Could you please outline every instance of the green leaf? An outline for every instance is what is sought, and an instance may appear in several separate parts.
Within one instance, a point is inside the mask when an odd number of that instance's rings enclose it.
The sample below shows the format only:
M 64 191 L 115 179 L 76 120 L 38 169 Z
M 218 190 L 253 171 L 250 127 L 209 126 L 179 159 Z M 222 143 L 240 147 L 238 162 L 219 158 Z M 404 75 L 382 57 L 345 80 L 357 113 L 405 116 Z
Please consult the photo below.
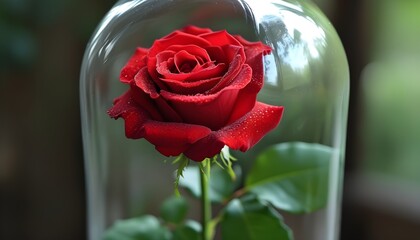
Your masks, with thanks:
M 106 240 L 167 240 L 171 239 L 171 232 L 160 224 L 159 220 L 155 217 L 150 215 L 146 215 L 141 217 L 124 220 L 120 220 L 116 221 L 112 227 L 106 231 L 103 239 Z
M 285 225 L 281 216 L 271 207 L 264 204 L 254 196 L 251 195 L 247 195 L 242 198 L 232 200 L 226 207 L 223 213 L 221 221 L 221 229 L 222 239 L 260 240 L 270 240 L 274 239 L 281 240 L 289 240 L 293 239 L 291 230 Z
M 339 161 L 333 158 L 336 151 L 327 146 L 317 144 L 301 143 L 282 143 L 270 147 L 261 154 L 257 159 L 247 177 L 245 184 L 245 189 L 257 195 L 259 199 L 268 201 L 278 208 L 293 213 L 308 213 L 324 207 L 327 201 L 328 189 L 329 167 L 331 161 Z
M 201 225 L 197 222 L 191 220 L 189 221 L 188 221 L 183 225 L 176 228 L 173 233 L 173 239 L 171 240 L 201 240 Z
M 231 197 L 236 188 L 239 184 L 239 182 L 241 171 L 239 166 L 235 165 L 234 168 L 236 176 L 237 176 L 235 181 L 233 181 L 230 175 L 226 170 L 221 168 L 217 166 L 213 166 L 211 170 L 210 179 L 210 191 L 209 195 L 212 202 L 220 203 Z M 201 194 L 199 168 L 195 166 L 190 166 L 185 169 L 184 174 L 184 178 L 180 178 L 179 185 L 185 188 L 196 198 L 200 198 Z
M 166 222 L 171 223 L 178 224 L 182 222 L 185 218 L 187 214 L 188 210 L 188 204 L 186 200 L 182 197 L 178 196 L 172 196 L 164 201 L 162 205 L 160 210 L 162 219 Z

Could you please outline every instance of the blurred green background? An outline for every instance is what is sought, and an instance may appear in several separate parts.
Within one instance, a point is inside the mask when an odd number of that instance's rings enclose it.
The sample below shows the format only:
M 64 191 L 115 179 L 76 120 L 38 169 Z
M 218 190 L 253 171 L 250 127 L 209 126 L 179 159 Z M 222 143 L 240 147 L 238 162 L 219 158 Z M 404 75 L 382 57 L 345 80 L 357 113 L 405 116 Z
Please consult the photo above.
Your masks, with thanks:
M 86 44 L 99 21 L 115 2 L 114 0 L 0 0 L 0 239 L 31 239 L 35 240 L 62 239 L 85 239 L 85 193 L 80 124 L 78 83 L 81 60 Z M 351 88 L 341 240 L 417 240 L 420 235 L 420 107 L 420 50 L 420 0 L 316 0 L 319 5 L 331 20 L 342 40 L 349 59 L 351 74 Z

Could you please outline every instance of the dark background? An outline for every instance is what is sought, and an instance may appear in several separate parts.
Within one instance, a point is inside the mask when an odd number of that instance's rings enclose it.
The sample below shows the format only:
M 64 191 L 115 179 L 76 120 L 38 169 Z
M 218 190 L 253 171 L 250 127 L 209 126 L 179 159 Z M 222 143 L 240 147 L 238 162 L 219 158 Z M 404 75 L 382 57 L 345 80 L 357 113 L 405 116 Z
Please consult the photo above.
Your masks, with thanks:
M 85 213 L 86 209 L 80 123 L 78 82 L 82 56 L 89 38 L 97 24 L 115 2 L 111 0 L 36 0 L 0 0 L 0 239 L 30 239 L 34 240 L 63 239 L 85 239 L 86 226 Z M 349 116 L 345 180 L 342 221 L 342 240 L 420 240 L 420 163 L 420 135 L 410 136 L 420 128 L 420 114 L 415 107 L 420 100 L 420 74 L 416 67 L 398 71 L 400 60 L 416 66 L 420 58 L 419 41 L 420 5 L 418 1 L 364 0 L 318 0 L 317 2 L 329 17 L 341 37 L 349 60 L 351 76 L 351 92 Z M 378 85 L 365 85 L 363 81 L 374 82 L 368 79 L 389 76 L 388 70 L 396 76 Z M 390 67 L 374 68 L 373 74 L 366 74 L 366 68 L 376 62 L 383 62 Z M 412 125 L 406 124 L 401 119 L 409 119 Z M 396 129 L 393 136 L 391 129 Z

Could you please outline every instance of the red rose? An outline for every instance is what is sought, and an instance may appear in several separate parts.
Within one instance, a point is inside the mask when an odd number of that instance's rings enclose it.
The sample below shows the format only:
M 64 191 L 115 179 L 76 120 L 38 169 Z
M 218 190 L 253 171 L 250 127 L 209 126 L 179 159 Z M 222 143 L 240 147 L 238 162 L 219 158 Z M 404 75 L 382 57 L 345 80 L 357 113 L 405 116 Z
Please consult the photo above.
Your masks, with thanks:
M 120 81 L 130 85 L 130 89 L 114 101 L 114 105 L 107 113 L 115 119 L 122 117 L 125 121 L 125 133 L 128 138 L 144 138 L 154 145 L 159 152 L 166 156 L 177 156 L 182 153 L 195 162 L 218 154 L 225 145 L 232 149 L 246 151 L 255 144 L 268 132 L 279 124 L 284 107 L 271 106 L 256 101 L 256 97 L 263 84 L 263 56 L 271 51 L 269 47 L 259 42 L 249 42 L 238 36 L 233 36 L 225 31 L 216 31 L 190 26 L 155 41 L 150 49 L 138 48 L 121 71 Z

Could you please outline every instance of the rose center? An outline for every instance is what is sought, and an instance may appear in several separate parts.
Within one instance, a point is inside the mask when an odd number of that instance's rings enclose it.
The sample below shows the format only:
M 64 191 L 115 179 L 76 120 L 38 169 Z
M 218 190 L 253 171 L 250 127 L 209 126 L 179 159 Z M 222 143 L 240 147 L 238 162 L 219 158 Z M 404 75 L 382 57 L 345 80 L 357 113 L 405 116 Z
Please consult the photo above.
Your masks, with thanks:
M 181 66 L 178 67 L 180 73 L 189 73 L 196 67 L 197 63 L 196 61 L 187 61 L 183 63 L 182 62 Z

